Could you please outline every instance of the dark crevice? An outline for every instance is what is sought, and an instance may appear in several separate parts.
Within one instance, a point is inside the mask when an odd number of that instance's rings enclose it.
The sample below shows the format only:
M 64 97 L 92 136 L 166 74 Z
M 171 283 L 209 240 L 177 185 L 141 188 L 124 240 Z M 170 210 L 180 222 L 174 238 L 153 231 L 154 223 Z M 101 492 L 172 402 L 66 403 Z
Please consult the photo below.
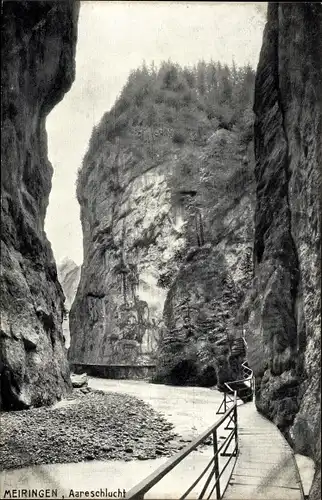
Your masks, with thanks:
M 90 297 L 98 299 L 103 299 L 105 296 L 105 294 L 101 293 L 102 294 L 95 292 L 88 292 L 87 295 L 87 297 Z

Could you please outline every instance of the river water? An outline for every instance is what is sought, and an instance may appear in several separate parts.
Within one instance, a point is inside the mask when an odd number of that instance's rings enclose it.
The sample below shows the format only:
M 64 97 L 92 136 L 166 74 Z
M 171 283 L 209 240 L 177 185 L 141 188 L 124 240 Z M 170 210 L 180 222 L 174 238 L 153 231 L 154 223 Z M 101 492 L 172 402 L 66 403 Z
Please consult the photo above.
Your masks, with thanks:
M 73 498 L 71 490 L 78 491 L 107 489 L 111 491 L 128 491 L 167 461 L 167 456 L 153 460 L 111 461 L 95 461 L 67 464 L 54 464 L 30 467 L 5 471 L 1 474 L 0 485 L 1 499 L 6 489 L 39 488 L 57 489 L 58 497 Z M 163 414 L 174 426 L 173 431 L 177 433 L 184 439 L 192 439 L 200 434 L 213 424 L 219 417 L 216 412 L 222 400 L 222 394 L 215 390 L 197 387 L 177 387 L 154 384 L 150 384 L 144 381 L 117 380 L 89 378 L 89 387 L 110 392 L 126 393 L 137 397 L 150 404 L 157 411 Z M 206 466 L 213 455 L 212 445 L 202 450 L 194 452 L 183 460 L 180 464 L 146 494 L 145 499 L 168 499 L 179 498 L 198 476 Z M 227 481 L 231 470 L 230 464 L 224 473 L 222 481 L 222 490 Z M 220 428 L 218 436 L 221 441 L 227 435 L 228 431 Z M 200 487 L 191 492 L 189 499 L 197 498 L 200 491 Z M 223 467 L 226 459 L 221 458 Z

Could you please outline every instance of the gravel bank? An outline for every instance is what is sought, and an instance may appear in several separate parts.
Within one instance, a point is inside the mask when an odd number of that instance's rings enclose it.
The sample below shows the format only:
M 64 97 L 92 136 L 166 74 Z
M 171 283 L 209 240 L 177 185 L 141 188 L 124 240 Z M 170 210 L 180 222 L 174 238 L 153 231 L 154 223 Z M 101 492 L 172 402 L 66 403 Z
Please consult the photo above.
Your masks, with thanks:
M 110 393 L 85 389 L 85 393 L 75 389 L 67 404 L 62 404 L 52 407 L 45 407 L 1 414 L 0 459 L 0 470 L 43 464 L 78 462 L 92 460 L 142 460 L 171 455 L 188 444 L 172 431 L 173 425 L 149 405 L 135 397 L 124 394 Z

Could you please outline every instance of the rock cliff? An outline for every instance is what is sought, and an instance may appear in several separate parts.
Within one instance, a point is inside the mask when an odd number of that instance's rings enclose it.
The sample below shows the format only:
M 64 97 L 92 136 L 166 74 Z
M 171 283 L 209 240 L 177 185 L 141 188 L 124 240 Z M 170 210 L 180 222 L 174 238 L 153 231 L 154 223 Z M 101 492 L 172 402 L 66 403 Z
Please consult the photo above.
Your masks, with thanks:
M 68 258 L 64 258 L 61 263 L 57 265 L 58 277 L 60 283 L 62 287 L 65 297 L 64 309 L 63 330 L 63 334 L 65 341 L 65 346 L 68 350 L 70 343 L 69 313 L 75 297 L 80 278 L 81 267 L 77 265 L 74 261 Z
M 176 365 L 183 361 L 190 363 L 195 338 L 183 329 L 180 334 L 185 347 L 178 359 L 174 341 L 182 318 L 181 303 L 184 298 L 194 308 L 197 292 L 200 309 L 191 319 L 199 329 L 199 319 L 204 321 L 200 346 L 223 338 L 226 346 L 236 311 L 252 278 L 251 254 L 252 250 L 254 189 L 252 144 L 246 128 L 253 122 L 249 112 L 252 102 L 246 91 L 252 93 L 252 70 L 244 69 L 241 77 L 216 83 L 223 70 L 220 66 L 210 66 L 212 79 L 206 90 L 201 85 L 196 89 L 192 80 L 201 75 L 167 63 L 157 72 L 143 68 L 132 76 L 112 110 L 104 116 L 93 132 L 89 148 L 79 174 L 77 194 L 80 203 L 84 240 L 84 261 L 79 288 L 70 315 L 71 335 L 70 360 L 91 363 L 140 363 L 158 361 L 158 380 L 175 380 Z M 194 356 L 194 375 L 188 383 L 216 383 L 216 353 L 201 348 Z M 244 120 L 242 124 L 230 114 L 228 99 L 235 91 L 238 100 L 244 95 L 244 106 L 240 113 Z M 204 276 L 197 272 L 203 266 L 210 275 L 207 283 L 202 282 Z M 201 356 L 207 356 L 208 374 L 203 374 Z M 216 91 L 222 88 L 221 105 L 216 100 Z M 216 281 L 226 281 L 227 287 L 221 290 Z
M 257 73 L 255 91 L 255 119 L 256 195 L 254 258 L 255 276 L 253 295 L 249 299 L 248 343 L 254 351 L 249 360 L 257 372 L 257 393 L 256 402 L 258 409 L 275 422 L 293 444 L 296 451 L 315 458 L 320 470 L 320 381 L 321 231 L 320 206 L 321 186 L 321 140 L 322 136 L 321 117 L 322 89 L 322 4 L 270 3 Z M 320 498 L 317 477 L 310 498 Z
M 167 295 L 164 310 L 165 323 L 167 330 L 162 340 L 158 363 L 158 371 L 156 379 L 170 383 L 195 385 L 199 384 L 208 386 L 217 384 L 221 387 L 227 381 L 237 378 L 239 371 L 239 365 L 235 366 L 230 357 L 231 342 L 235 336 L 235 328 L 232 320 L 237 312 L 241 297 L 240 291 L 236 282 L 233 278 L 230 267 L 223 253 L 213 246 L 207 244 L 201 247 L 192 248 L 181 265 L 178 273 Z
M 242 335 L 243 324 L 236 325 L 235 320 L 240 306 L 252 281 L 252 257 L 254 187 L 252 175 L 253 162 L 252 147 L 250 142 L 242 162 L 239 154 L 240 142 L 239 135 L 220 128 L 209 139 L 203 154 L 197 159 L 199 182 L 194 179 L 193 185 L 198 191 L 186 210 L 187 219 L 185 252 L 170 283 L 164 307 L 164 316 L 166 331 L 160 344 L 156 380 L 171 383 L 213 385 L 223 386 L 224 382 L 241 377 L 240 368 L 241 360 L 230 355 L 234 338 Z M 180 193 L 186 193 L 190 182 L 188 176 L 180 176 L 177 187 Z M 195 222 L 196 212 L 199 216 L 201 228 L 199 238 Z M 198 238 L 202 240 L 198 246 Z
M 69 372 L 62 332 L 63 292 L 57 278 L 57 272 L 51 248 L 44 231 L 44 222 L 51 184 L 52 167 L 47 158 L 46 116 L 70 88 L 75 74 L 74 60 L 77 30 L 78 2 L 37 2 L 22 1 L 18 2 L 2 2 L 2 33 L 1 37 L 2 73 L 1 82 L 2 104 L 2 132 L 1 147 L 3 167 L 2 172 L 1 292 L 1 402 L 4 409 L 15 409 L 51 403 L 65 394 L 70 388 Z

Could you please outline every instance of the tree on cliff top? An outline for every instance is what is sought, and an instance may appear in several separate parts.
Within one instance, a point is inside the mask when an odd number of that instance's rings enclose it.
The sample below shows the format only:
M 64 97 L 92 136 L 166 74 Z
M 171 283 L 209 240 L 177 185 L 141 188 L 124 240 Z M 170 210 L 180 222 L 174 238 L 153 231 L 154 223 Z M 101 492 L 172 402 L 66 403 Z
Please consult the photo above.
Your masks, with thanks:
M 253 93 L 255 74 L 250 66 L 237 68 L 234 63 L 231 67 L 212 61 L 208 63 L 201 61 L 193 67 L 182 67 L 170 61 L 163 62 L 158 69 L 152 63 L 149 67 L 145 64 L 130 73 L 126 84 L 112 109 L 104 114 L 98 126 L 94 127 L 83 163 L 88 165 L 100 149 L 108 142 L 114 143 L 119 137 L 124 138 L 137 128 L 150 129 L 150 143 L 154 140 L 153 130 L 160 130 L 171 135 L 173 143 L 178 146 L 188 143 L 203 145 L 208 136 L 219 128 L 230 130 L 237 130 L 243 135 L 246 142 L 251 141 Z M 77 183 L 80 187 L 85 180 L 80 169 Z

